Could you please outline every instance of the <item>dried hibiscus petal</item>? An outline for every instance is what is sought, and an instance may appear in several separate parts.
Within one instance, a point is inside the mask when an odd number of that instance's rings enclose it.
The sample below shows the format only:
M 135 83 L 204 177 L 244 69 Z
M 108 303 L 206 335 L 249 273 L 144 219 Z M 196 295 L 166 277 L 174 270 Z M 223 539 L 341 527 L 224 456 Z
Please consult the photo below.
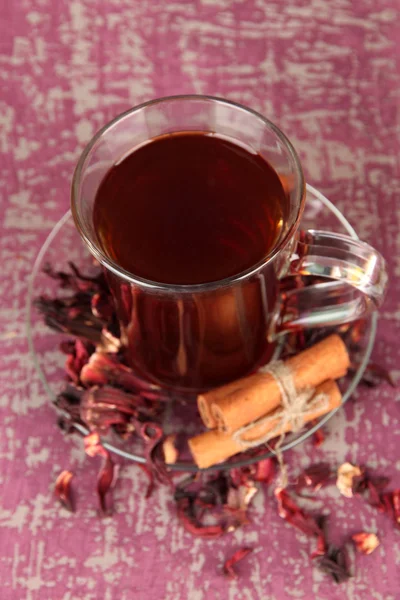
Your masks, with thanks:
M 352 480 L 363 476 L 362 470 L 357 466 L 353 465 L 349 462 L 345 462 L 338 468 L 337 475 L 337 479 L 336 484 L 341 494 L 349 498 L 353 497 L 354 485 L 355 482 Z
M 74 263 L 70 262 L 67 264 L 70 268 L 71 272 L 55 271 L 49 263 L 44 266 L 43 271 L 46 275 L 59 282 L 60 288 L 65 289 L 69 288 L 80 292 L 89 293 L 93 293 L 101 289 L 107 290 L 107 287 L 104 275 L 101 271 L 93 277 L 82 275 Z
M 115 334 L 106 327 L 102 327 L 100 343 L 97 345 L 96 349 L 102 352 L 107 353 L 115 354 L 119 352 L 122 346 L 120 338 L 114 335 Z
M 321 531 L 317 538 L 317 546 L 310 556 L 311 559 L 313 559 L 320 556 L 324 556 L 326 552 L 326 541 L 324 533 Z
M 63 470 L 57 478 L 55 485 L 55 494 L 56 498 L 60 501 L 63 506 L 73 513 L 74 510 L 73 501 L 71 485 L 71 481 L 73 477 L 73 473 L 67 470 Z
M 148 389 L 153 390 L 158 388 L 150 384 L 145 384 L 142 380 L 138 378 L 130 368 L 120 362 L 116 356 L 99 352 L 95 352 L 90 358 L 88 363 L 84 366 L 81 372 L 81 382 L 87 387 L 97 385 L 101 386 L 106 384 L 122 388 L 127 391 L 136 392 L 140 390 L 141 393 Z
M 95 317 L 107 322 L 111 320 L 113 317 L 115 310 L 112 299 L 110 294 L 103 291 L 94 294 L 91 298 L 91 309 Z
M 178 516 L 184 527 L 194 535 L 208 538 L 217 537 L 242 525 L 248 523 L 246 511 L 252 496 L 258 489 L 243 485 L 238 489 L 233 483 L 229 474 L 221 471 L 215 475 L 201 474 L 187 478 L 176 487 L 174 496 L 177 506 Z
M 321 528 L 316 519 L 297 506 L 286 490 L 278 487 L 275 491 L 275 496 L 278 502 L 278 513 L 281 518 L 307 535 L 313 537 L 318 537 L 323 533 Z
M 350 574 L 347 565 L 347 557 L 344 548 L 337 548 L 331 545 L 328 548 L 326 552 L 318 561 L 318 566 L 320 570 L 328 574 L 333 578 L 335 582 L 340 583 L 350 578 Z
M 392 491 L 385 493 L 381 495 L 381 501 L 383 510 L 389 514 L 392 518 L 395 524 L 400 528 L 400 488 Z
M 255 481 L 262 483 L 270 484 L 274 480 L 276 469 L 276 460 L 271 457 L 270 458 L 262 459 L 249 466 L 241 467 L 233 467 L 230 471 L 230 475 L 232 483 L 237 486 L 244 485 L 252 486 Z M 261 448 L 264 453 L 266 448 Z M 253 456 L 257 456 L 256 452 Z
M 206 539 L 212 539 L 221 536 L 226 530 L 224 526 L 220 524 L 212 525 L 205 525 L 201 523 L 193 512 L 193 508 L 189 498 L 182 498 L 177 503 L 177 511 L 178 517 L 184 528 L 193 535 L 205 538 Z
M 156 480 L 161 483 L 166 483 L 171 484 L 171 479 L 161 454 L 157 454 L 157 450 L 162 450 L 162 446 L 161 441 L 163 437 L 163 433 L 162 429 L 157 423 L 149 422 L 145 422 L 140 425 L 138 432 L 145 444 L 144 451 L 146 461 L 146 465 L 140 465 L 149 478 L 149 485 L 146 494 L 146 498 L 149 498 L 153 491 Z
M 110 426 L 119 426 L 118 432 L 122 435 L 133 432 L 136 429 L 135 422 L 139 417 L 150 417 L 154 415 L 154 404 L 149 407 L 147 402 L 137 395 L 127 393 L 122 390 L 114 388 L 110 386 L 94 387 L 84 391 L 81 399 L 80 412 L 80 416 L 82 421 L 87 424 L 91 431 L 96 431 L 107 432 Z
M 68 384 L 64 390 L 58 395 L 54 402 L 57 407 L 69 416 L 72 422 L 80 422 L 80 403 L 83 392 L 84 391 L 71 384 Z
M 314 447 L 320 447 L 325 440 L 325 436 L 323 431 L 322 428 L 320 428 L 314 432 L 313 435 L 313 443 Z
M 74 297 L 61 299 L 51 299 L 46 296 L 41 296 L 35 300 L 35 306 L 44 317 L 45 323 L 52 329 L 84 339 L 96 345 L 101 343 L 102 339 L 102 331 L 103 325 L 102 321 L 94 316 L 91 311 L 87 295 L 78 293 Z
M 235 566 L 238 562 L 242 560 L 252 552 L 253 548 L 248 547 L 244 547 L 237 550 L 230 558 L 226 560 L 223 566 L 223 572 L 228 578 L 233 579 L 238 579 L 238 574 L 235 568 Z
M 84 442 L 85 452 L 91 457 L 97 456 L 99 455 L 107 458 L 109 454 L 107 450 L 102 446 L 100 438 L 98 433 L 92 433 L 84 437 Z
M 97 490 L 101 512 L 106 515 L 108 511 L 105 498 L 107 493 L 110 489 L 114 481 L 114 464 L 109 453 L 102 445 L 98 433 L 92 433 L 84 437 L 85 452 L 91 457 L 100 456 L 104 459 L 98 475 Z
M 379 546 L 380 542 L 376 534 L 372 533 L 361 532 L 356 534 L 352 535 L 352 539 L 355 544 L 358 551 L 364 554 L 370 554 Z
M 275 476 L 276 465 L 276 461 L 271 457 L 261 460 L 254 465 L 255 469 L 253 479 L 254 477 L 254 481 L 270 484 L 273 480 Z
M 317 463 L 305 469 L 301 475 L 296 486 L 296 491 L 301 491 L 305 487 L 310 488 L 317 492 L 321 487 L 330 483 L 332 479 L 332 470 L 329 464 L 325 463 Z
M 88 361 L 90 355 L 94 350 L 94 346 L 91 344 L 78 339 L 61 344 L 60 348 L 67 354 L 67 357 L 65 365 L 65 369 L 72 382 L 78 385 L 80 381 L 80 374 L 83 367 Z
M 109 454 L 105 459 L 101 467 L 98 475 L 97 486 L 97 491 L 99 499 L 100 509 L 103 515 L 109 514 L 111 509 L 110 507 L 107 507 L 106 501 L 106 497 L 108 492 L 115 482 L 115 466 Z
M 258 491 L 258 487 L 247 485 L 242 485 L 238 487 L 230 487 L 228 491 L 227 498 L 224 508 L 230 515 L 228 530 L 232 531 L 242 526 L 249 524 L 250 522 L 247 511 L 251 502 Z

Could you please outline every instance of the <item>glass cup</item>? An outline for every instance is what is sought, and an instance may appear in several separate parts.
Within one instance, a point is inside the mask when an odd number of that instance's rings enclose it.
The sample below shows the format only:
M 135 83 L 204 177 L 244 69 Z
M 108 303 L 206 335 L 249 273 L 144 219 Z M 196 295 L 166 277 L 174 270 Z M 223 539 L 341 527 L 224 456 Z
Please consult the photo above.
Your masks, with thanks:
M 142 104 L 120 115 L 98 132 L 86 147 L 75 170 L 72 186 L 72 212 L 77 229 L 91 253 L 102 264 L 114 298 L 121 329 L 121 338 L 127 361 L 144 380 L 165 387 L 194 393 L 242 377 L 270 359 L 278 336 L 300 328 L 334 326 L 364 317 L 382 303 L 387 280 L 385 261 L 377 251 L 367 244 L 344 235 L 314 230 L 298 231 L 305 200 L 305 183 L 300 161 L 291 143 L 275 125 L 253 110 L 232 102 L 214 97 L 190 95 L 163 98 Z M 93 223 L 93 206 L 100 183 L 112 166 L 136 147 L 168 133 L 190 131 L 212 133 L 251 148 L 264 157 L 280 176 L 289 200 L 289 210 L 279 238 L 267 257 L 249 269 L 220 281 L 193 285 L 172 285 L 146 280 L 126 271 L 103 251 Z M 313 275 L 333 280 L 282 293 L 279 288 L 279 279 L 287 275 Z

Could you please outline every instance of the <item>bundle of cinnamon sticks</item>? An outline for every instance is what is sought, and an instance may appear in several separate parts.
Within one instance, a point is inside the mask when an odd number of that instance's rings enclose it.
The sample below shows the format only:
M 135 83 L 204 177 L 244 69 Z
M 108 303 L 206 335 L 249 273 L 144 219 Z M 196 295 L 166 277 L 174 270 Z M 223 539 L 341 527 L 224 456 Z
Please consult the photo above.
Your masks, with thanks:
M 291 421 L 286 419 L 282 403 L 282 387 L 277 379 L 269 372 L 259 372 L 198 396 L 198 408 L 204 424 L 210 430 L 190 439 L 189 446 L 195 461 L 199 468 L 206 468 L 225 460 L 251 446 L 256 446 L 259 439 L 261 444 L 272 430 L 275 437 L 291 430 Z M 323 415 L 339 406 L 341 402 L 341 394 L 335 380 L 345 375 L 350 365 L 350 361 L 345 344 L 338 335 L 333 334 L 312 347 L 285 361 L 283 366 L 290 371 L 292 382 L 298 395 L 309 389 L 310 398 L 303 415 L 303 421 L 306 423 Z

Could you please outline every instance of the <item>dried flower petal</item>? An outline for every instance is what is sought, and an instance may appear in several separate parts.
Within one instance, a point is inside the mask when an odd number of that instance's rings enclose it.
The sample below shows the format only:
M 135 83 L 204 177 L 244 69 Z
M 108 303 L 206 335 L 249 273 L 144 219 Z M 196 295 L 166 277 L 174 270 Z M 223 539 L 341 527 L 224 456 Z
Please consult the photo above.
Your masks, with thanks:
M 254 481 L 262 482 L 268 484 L 272 482 L 275 476 L 275 469 L 276 461 L 271 457 L 258 461 L 255 465 L 255 471 L 253 477 Z
M 332 479 L 332 470 L 329 464 L 325 463 L 317 463 L 305 469 L 299 478 L 298 482 L 296 486 L 296 491 L 301 491 L 305 487 L 310 488 L 317 492 L 321 487 L 330 483 Z
M 376 534 L 372 533 L 361 532 L 353 535 L 352 538 L 358 551 L 364 554 L 370 554 L 381 544 Z
M 217 537 L 248 523 L 247 508 L 257 488 L 250 488 L 244 485 L 239 489 L 234 485 L 228 473 L 222 471 L 214 475 L 204 473 L 189 477 L 176 487 L 174 496 L 177 506 L 178 516 L 185 528 L 193 534 L 203 537 Z
M 97 486 L 97 491 L 99 499 L 100 509 L 103 515 L 110 514 L 111 508 L 106 506 L 106 496 L 110 489 L 115 483 L 115 474 L 116 470 L 113 462 L 109 454 L 105 458 L 98 475 Z
M 122 346 L 121 340 L 117 337 L 107 328 L 103 327 L 101 335 L 100 343 L 96 346 L 96 350 L 102 352 L 114 354 L 119 352 Z
M 248 547 L 244 547 L 237 550 L 230 558 L 226 560 L 223 566 L 223 572 L 228 578 L 233 579 L 238 579 L 238 574 L 234 567 L 238 562 L 242 560 L 252 552 L 253 548 Z
M 59 281 L 61 289 L 67 289 L 69 288 L 81 292 L 88 293 L 92 293 L 98 290 L 107 288 L 104 276 L 101 271 L 93 277 L 82 275 L 76 266 L 71 262 L 67 263 L 72 272 L 70 273 L 54 270 L 48 262 L 44 267 L 43 272 L 53 279 Z
M 74 511 L 72 495 L 71 482 L 73 477 L 73 473 L 67 470 L 63 470 L 57 478 L 55 485 L 55 495 L 62 505 L 70 511 L 72 512 Z
M 51 299 L 46 296 L 40 296 L 35 302 L 35 306 L 44 317 L 45 323 L 52 329 L 78 337 L 88 341 L 96 345 L 101 343 L 103 323 L 91 313 L 90 302 L 86 294 L 78 293 L 74 297 L 59 299 Z
M 273 480 L 275 476 L 276 462 L 275 458 L 265 458 L 267 459 L 262 459 L 248 466 L 235 468 L 234 465 L 230 471 L 230 476 L 233 484 L 237 486 L 244 485 L 252 486 L 255 481 L 267 484 L 270 484 Z M 254 458 L 257 457 L 256 451 L 253 455 Z M 264 453 L 266 449 L 262 448 L 262 453 Z
M 336 548 L 330 545 L 327 551 L 318 561 L 318 566 L 320 570 L 330 575 L 336 583 L 340 583 L 350 578 L 350 574 L 348 570 L 346 554 L 344 548 Z
M 54 402 L 56 406 L 70 417 L 72 423 L 76 422 L 80 422 L 80 410 L 79 406 L 83 392 L 84 391 L 69 383 L 64 390 L 59 394 Z
M 323 532 L 321 532 L 321 533 L 317 538 L 317 545 L 316 550 L 314 550 L 310 556 L 311 560 L 320 556 L 324 556 L 326 552 L 326 541 L 325 536 Z
M 391 492 L 393 509 L 395 522 L 400 525 L 400 489 L 398 489 Z
M 166 483 L 171 484 L 171 479 L 164 462 L 159 454 L 157 454 L 157 450 L 161 448 L 162 449 L 161 441 L 163 437 L 163 432 L 161 427 L 156 423 L 150 422 L 146 422 L 141 424 L 138 432 L 145 444 L 144 451 L 146 461 L 146 465 L 141 465 L 141 468 L 145 471 L 149 478 L 149 485 L 146 494 L 146 498 L 149 498 L 154 488 L 155 480 L 159 481 L 161 483 Z
M 135 429 L 135 421 L 143 417 L 147 419 L 155 415 L 155 405 L 151 403 L 150 407 L 144 399 L 137 395 L 127 393 L 122 390 L 114 388 L 110 386 L 92 387 L 84 392 L 81 399 L 80 412 L 81 420 L 88 426 L 91 431 L 99 431 L 106 433 L 110 426 L 119 426 L 118 432 L 125 437 L 127 433 L 132 433 Z
M 346 462 L 341 465 L 338 469 L 337 474 L 337 479 L 336 484 L 341 494 L 349 498 L 353 497 L 353 482 L 354 478 L 362 476 L 362 471 L 359 466 L 355 466 L 350 463 Z
M 219 537 L 226 531 L 222 524 L 212 525 L 204 525 L 199 522 L 196 516 L 191 515 L 192 509 L 188 498 L 184 498 L 177 503 L 177 511 L 178 517 L 184 528 L 193 535 L 205 538 L 206 539 L 211 539 Z
M 87 362 L 91 353 L 93 352 L 94 348 L 91 344 L 83 341 L 78 338 L 78 339 L 61 344 L 61 349 L 68 355 L 65 364 L 65 369 L 72 382 L 78 385 L 80 381 L 80 374 L 83 367 Z
M 285 489 L 280 488 L 276 488 L 275 492 L 275 496 L 278 502 L 278 512 L 279 516 L 298 529 L 310 537 L 318 537 L 323 535 L 323 531 L 315 518 L 299 508 L 289 495 Z
M 81 382 L 87 387 L 98 385 L 110 385 L 118 387 L 130 392 L 142 392 L 143 388 L 151 390 L 157 389 L 157 385 L 147 384 L 137 377 L 131 369 L 120 362 L 116 356 L 97 351 L 91 355 L 89 361 L 83 368 L 81 372 Z
M 385 493 L 381 495 L 381 501 L 383 509 L 386 512 L 391 516 L 395 524 L 400 528 L 400 488 L 392 491 Z
M 240 510 L 246 511 L 251 502 L 258 491 L 258 488 L 254 486 L 242 485 L 237 488 L 235 487 L 230 487 L 228 492 L 226 504 L 227 508 L 233 511 Z
M 102 291 L 94 294 L 91 298 L 91 308 L 94 316 L 106 322 L 110 321 L 113 316 L 115 311 L 111 296 L 109 293 Z
M 314 432 L 313 437 L 313 443 L 314 447 L 320 447 L 325 440 L 325 436 L 323 431 L 322 428 L 320 428 Z
M 97 456 L 99 455 L 107 458 L 109 454 L 107 450 L 102 446 L 100 438 L 98 433 L 92 433 L 84 437 L 84 445 L 86 454 L 91 457 Z

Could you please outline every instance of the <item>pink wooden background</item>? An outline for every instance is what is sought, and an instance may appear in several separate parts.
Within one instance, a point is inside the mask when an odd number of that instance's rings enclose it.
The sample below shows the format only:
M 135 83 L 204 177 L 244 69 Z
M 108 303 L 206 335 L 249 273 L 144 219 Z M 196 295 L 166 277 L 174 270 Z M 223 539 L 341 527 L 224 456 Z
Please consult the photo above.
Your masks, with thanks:
M 310 566 L 308 542 L 278 518 L 271 495 L 256 497 L 252 526 L 213 543 L 192 538 L 177 525 L 168 489 L 158 490 L 151 505 L 143 499 L 144 475 L 135 467 L 123 468 L 115 492 L 115 516 L 102 520 L 97 517 L 94 491 L 97 463 L 84 458 L 80 443 L 60 437 L 49 401 L 30 363 L 23 320 L 27 281 L 36 253 L 53 225 L 67 209 L 72 172 L 82 148 L 97 129 L 120 112 L 142 101 L 162 95 L 191 92 L 224 96 L 256 108 L 281 126 L 297 147 L 309 181 L 331 198 L 365 239 L 380 249 L 389 261 L 391 288 L 381 316 L 375 356 L 399 375 L 400 299 L 399 154 L 399 4 L 394 0 L 242 0 L 17 0 L 2 0 L 0 27 L 0 87 L 1 309 L 0 562 L 1 600 L 150 600 L 357 599 L 394 600 L 399 597 L 400 536 L 388 519 L 379 515 L 358 500 L 345 500 L 332 488 L 316 506 L 333 512 L 329 523 L 337 543 L 359 529 L 378 531 L 383 545 L 371 556 L 352 556 L 356 576 L 339 588 Z M 307 443 L 290 454 L 293 473 L 315 460 L 364 462 L 393 477 L 393 485 L 400 485 L 399 393 L 384 385 L 376 390 L 358 390 L 353 401 L 330 422 L 328 440 L 317 452 Z M 53 501 L 52 486 L 57 473 L 71 466 L 80 480 L 78 512 L 71 517 Z M 241 567 L 242 579 L 229 583 L 219 572 L 226 555 L 244 543 L 257 549 Z

